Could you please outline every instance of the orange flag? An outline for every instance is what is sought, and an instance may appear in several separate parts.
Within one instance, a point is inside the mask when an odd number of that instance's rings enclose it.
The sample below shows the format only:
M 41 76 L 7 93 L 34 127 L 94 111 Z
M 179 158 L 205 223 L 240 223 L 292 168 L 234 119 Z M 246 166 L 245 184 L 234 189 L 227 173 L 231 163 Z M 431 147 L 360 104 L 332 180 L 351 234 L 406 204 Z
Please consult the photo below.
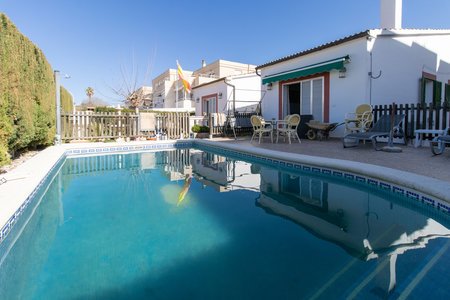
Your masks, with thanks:
M 191 93 L 191 87 L 189 82 L 185 79 L 182 69 L 177 60 L 177 65 L 178 75 L 182 82 L 185 90 L 187 91 L 185 92 Z

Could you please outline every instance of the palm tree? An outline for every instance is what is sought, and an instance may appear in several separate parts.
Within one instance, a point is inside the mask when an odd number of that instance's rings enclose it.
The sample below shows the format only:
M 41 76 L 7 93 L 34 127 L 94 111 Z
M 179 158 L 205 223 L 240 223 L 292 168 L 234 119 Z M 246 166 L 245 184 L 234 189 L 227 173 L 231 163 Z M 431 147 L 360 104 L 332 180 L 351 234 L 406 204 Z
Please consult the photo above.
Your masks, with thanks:
M 94 89 L 92 87 L 88 87 L 87 89 L 86 87 L 86 94 L 89 98 L 89 106 L 93 105 L 91 103 L 91 99 L 94 94 Z

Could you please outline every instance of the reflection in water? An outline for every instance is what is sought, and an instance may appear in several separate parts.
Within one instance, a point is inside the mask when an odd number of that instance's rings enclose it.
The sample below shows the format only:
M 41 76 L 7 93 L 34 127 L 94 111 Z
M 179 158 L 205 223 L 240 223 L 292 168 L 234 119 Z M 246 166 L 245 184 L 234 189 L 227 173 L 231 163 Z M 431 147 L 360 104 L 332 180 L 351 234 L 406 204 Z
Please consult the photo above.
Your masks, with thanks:
M 259 191 L 260 176 L 251 172 L 252 165 L 249 163 L 234 160 L 212 153 L 197 151 L 191 154 L 191 160 L 194 174 L 197 181 L 201 182 L 205 186 L 213 187 L 217 192 L 227 192 L 237 190 L 246 190 Z
M 406 199 L 361 185 L 346 185 L 325 176 L 284 171 L 192 149 L 178 149 L 173 151 L 97 156 L 69 159 L 49 188 L 46 196 L 0 269 L 0 299 L 31 298 L 49 294 L 77 298 L 103 296 L 107 299 L 115 296 L 125 298 L 128 294 L 143 298 L 177 298 L 181 295 L 193 298 L 211 298 L 218 293 L 229 299 L 240 298 L 271 299 L 328 298 L 343 295 L 348 298 L 395 298 L 400 295 L 407 297 L 420 281 L 435 283 L 436 275 L 444 277 L 441 269 L 432 276 L 427 275 L 436 263 L 442 269 L 449 265 L 439 258 L 448 258 L 448 219 L 441 216 L 431 218 Z M 429 255 L 416 265 L 415 256 Z M 172 289 L 175 281 L 178 289 Z
M 183 187 L 178 197 L 177 206 L 179 206 L 183 201 L 189 189 L 192 182 L 192 176 L 190 175 L 186 175 L 185 182 Z
M 364 260 L 378 259 L 378 268 L 370 275 L 377 279 L 380 284 L 378 287 L 382 294 L 387 295 L 392 292 L 396 284 L 396 265 L 397 257 L 407 251 L 425 247 L 430 240 L 443 237 L 450 238 L 450 230 L 436 221 L 417 212 L 382 197 L 377 194 L 350 186 L 334 183 L 326 179 L 291 173 L 285 173 L 269 168 L 261 168 L 261 193 L 256 203 L 268 212 L 293 221 L 309 230 L 319 237 L 339 245 L 356 258 Z M 362 281 L 360 289 L 369 282 Z

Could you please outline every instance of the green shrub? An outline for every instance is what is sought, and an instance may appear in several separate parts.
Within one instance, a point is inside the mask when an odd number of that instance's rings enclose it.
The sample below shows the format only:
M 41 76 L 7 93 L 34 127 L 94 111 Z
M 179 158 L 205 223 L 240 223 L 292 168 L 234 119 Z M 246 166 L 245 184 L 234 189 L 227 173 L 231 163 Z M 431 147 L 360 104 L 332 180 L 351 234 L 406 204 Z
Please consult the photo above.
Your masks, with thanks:
M 199 133 L 201 129 L 201 126 L 197 124 L 196 124 L 192 126 L 191 131 L 195 133 Z
M 100 107 L 95 107 L 95 112 L 117 112 L 117 109 L 113 108 L 114 107 L 98 106 Z
M 9 159 L 8 153 L 13 155 L 17 152 L 31 148 L 49 145 L 53 143 L 55 132 L 55 83 L 53 75 L 53 70 L 41 50 L 34 45 L 29 39 L 22 35 L 12 22 L 4 14 L 0 12 L 0 134 L 0 166 L 8 163 Z M 63 87 L 61 90 L 62 106 L 65 111 L 71 110 L 72 100 L 68 92 Z

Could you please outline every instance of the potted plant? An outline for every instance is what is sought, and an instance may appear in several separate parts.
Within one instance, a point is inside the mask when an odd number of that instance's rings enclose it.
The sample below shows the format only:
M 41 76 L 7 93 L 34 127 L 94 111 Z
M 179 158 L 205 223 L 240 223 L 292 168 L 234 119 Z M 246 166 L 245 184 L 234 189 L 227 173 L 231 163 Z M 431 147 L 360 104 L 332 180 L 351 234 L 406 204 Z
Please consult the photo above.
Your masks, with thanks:
M 209 132 L 210 130 L 208 126 L 201 126 L 197 124 L 191 128 L 191 130 L 194 134 L 194 137 L 201 138 L 208 138 L 209 136 Z

